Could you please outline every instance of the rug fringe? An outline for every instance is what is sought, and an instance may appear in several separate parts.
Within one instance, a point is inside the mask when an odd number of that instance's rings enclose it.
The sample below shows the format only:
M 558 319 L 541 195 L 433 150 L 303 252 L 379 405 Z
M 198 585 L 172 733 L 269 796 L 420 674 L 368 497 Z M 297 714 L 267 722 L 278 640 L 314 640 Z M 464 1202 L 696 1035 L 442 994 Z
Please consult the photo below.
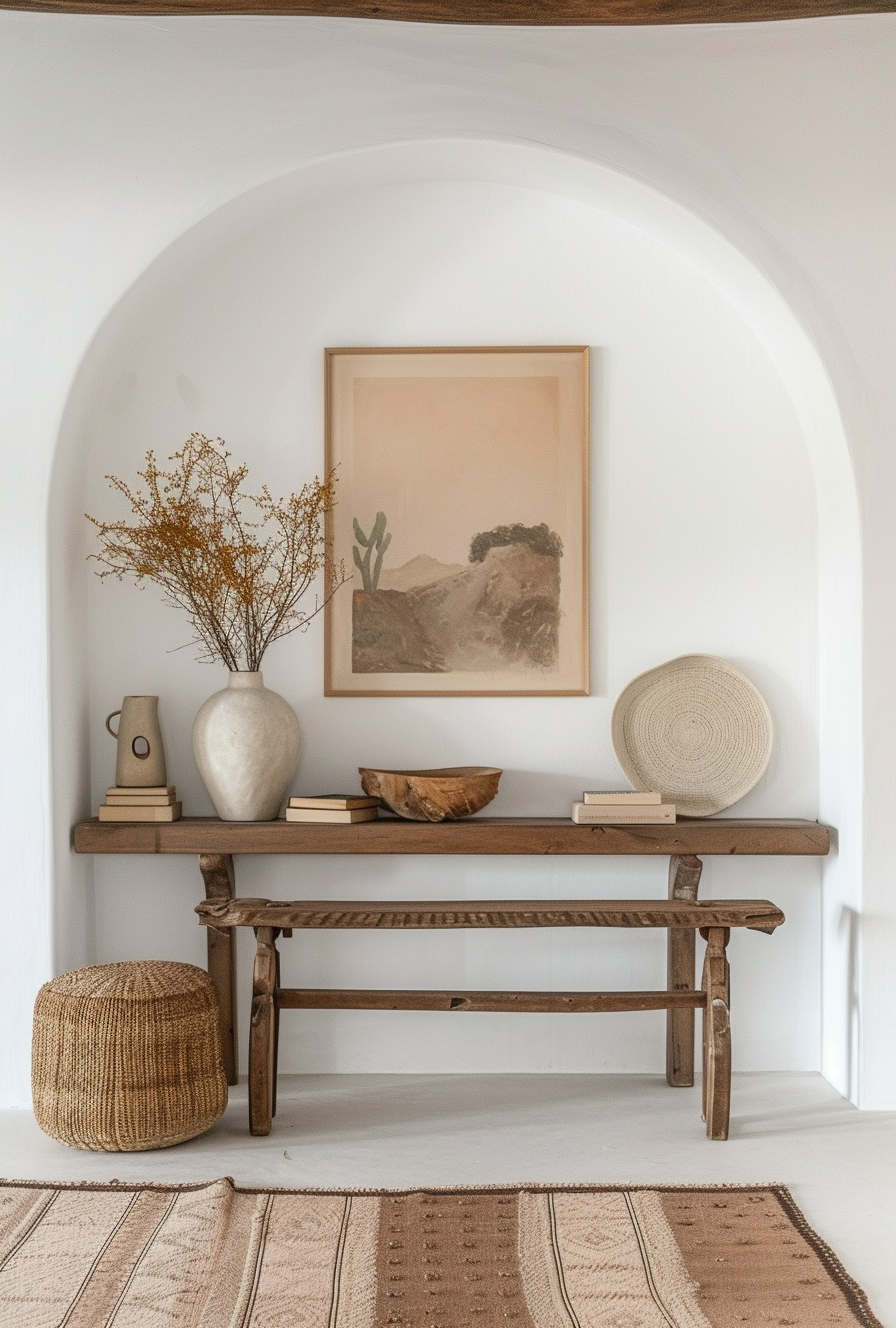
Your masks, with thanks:
M 416 1184 L 398 1187 L 301 1186 L 295 1187 L 237 1185 L 231 1176 L 217 1176 L 204 1181 L 182 1183 L 172 1182 L 104 1181 L 62 1181 L 0 1178 L 0 1186 L 26 1188 L 96 1191 L 165 1191 L 194 1192 L 222 1182 L 229 1184 L 235 1193 L 333 1196 L 346 1195 L 384 1197 L 416 1194 L 507 1193 L 613 1192 L 618 1193 L 643 1191 L 744 1192 L 770 1191 L 785 1195 L 799 1212 L 786 1186 L 780 1182 L 720 1183 L 667 1182 L 663 1183 L 561 1182 L 522 1182 L 438 1185 Z

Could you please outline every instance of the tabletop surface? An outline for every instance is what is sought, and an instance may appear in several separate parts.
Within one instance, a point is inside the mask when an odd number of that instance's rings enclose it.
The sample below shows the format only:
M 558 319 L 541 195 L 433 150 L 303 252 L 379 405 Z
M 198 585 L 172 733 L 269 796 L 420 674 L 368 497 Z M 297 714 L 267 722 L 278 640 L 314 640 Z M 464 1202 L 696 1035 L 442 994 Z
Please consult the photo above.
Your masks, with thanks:
M 477 817 L 457 821 L 417 822 L 388 817 L 356 824 L 264 822 L 224 822 L 216 818 L 185 818 L 172 823 L 112 823 L 87 820 L 74 826 L 74 851 L 87 854 L 329 854 L 600 855 L 746 855 L 825 856 L 830 850 L 830 829 L 815 821 L 796 819 L 683 819 L 672 825 L 577 825 L 567 818 Z

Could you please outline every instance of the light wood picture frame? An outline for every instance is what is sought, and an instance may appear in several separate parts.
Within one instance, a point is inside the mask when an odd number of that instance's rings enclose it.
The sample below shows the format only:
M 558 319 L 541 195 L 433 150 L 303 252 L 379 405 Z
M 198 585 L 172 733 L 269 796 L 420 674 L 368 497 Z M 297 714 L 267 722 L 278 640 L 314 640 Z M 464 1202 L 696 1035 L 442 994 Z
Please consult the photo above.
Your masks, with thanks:
M 337 501 L 326 526 L 329 557 L 353 575 L 325 607 L 325 694 L 331 696 L 551 696 L 588 694 L 588 346 L 540 347 L 331 348 L 325 352 L 326 467 L 337 475 Z

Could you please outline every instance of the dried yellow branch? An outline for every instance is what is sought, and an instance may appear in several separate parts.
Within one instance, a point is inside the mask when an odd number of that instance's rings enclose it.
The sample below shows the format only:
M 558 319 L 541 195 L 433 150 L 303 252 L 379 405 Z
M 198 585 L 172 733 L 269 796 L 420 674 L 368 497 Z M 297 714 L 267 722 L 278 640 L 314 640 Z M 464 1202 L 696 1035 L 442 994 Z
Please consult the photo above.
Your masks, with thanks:
M 304 485 L 300 492 L 276 501 L 265 486 L 257 495 L 241 490 L 248 473 L 245 464 L 232 469 L 224 441 L 196 433 L 168 460 L 177 464 L 169 472 L 159 468 L 152 450 L 146 454 L 145 469 L 137 473 L 144 489 L 134 489 L 113 475 L 105 478 L 129 503 L 133 519 L 107 523 L 86 514 L 99 532 L 100 552 L 90 556 L 101 565 L 97 575 L 153 581 L 161 587 L 170 603 L 187 611 L 202 658 L 222 661 L 229 669 L 256 671 L 269 644 L 307 625 L 346 579 L 345 567 L 326 558 L 323 517 L 335 506 L 335 472 Z M 326 574 L 324 594 L 309 613 L 299 605 L 321 570 Z

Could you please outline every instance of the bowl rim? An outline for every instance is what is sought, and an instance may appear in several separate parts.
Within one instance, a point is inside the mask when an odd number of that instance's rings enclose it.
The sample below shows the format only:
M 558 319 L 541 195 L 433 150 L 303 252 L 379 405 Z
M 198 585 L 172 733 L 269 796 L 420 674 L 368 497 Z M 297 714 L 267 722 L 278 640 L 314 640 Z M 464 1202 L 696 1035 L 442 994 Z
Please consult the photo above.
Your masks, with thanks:
M 368 767 L 359 767 L 359 773 L 365 773 L 385 775 L 394 775 L 410 778 L 442 779 L 446 780 L 471 779 L 496 776 L 500 776 L 503 772 L 503 768 L 475 766 L 463 766 L 459 767 L 424 769 L 388 769 Z

